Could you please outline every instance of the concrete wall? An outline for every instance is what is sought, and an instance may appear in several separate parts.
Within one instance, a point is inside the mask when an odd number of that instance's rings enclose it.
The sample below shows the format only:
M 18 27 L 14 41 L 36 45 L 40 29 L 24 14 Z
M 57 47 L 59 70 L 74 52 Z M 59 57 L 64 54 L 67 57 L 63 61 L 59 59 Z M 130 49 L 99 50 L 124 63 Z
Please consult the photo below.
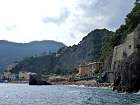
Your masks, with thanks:
M 114 49 L 112 61 L 111 69 L 113 72 L 114 67 L 116 63 L 121 61 L 127 57 L 128 57 L 134 53 L 136 50 L 137 52 L 137 50 L 136 46 L 139 45 L 140 45 L 140 38 L 139 40 L 136 34 L 133 33 L 135 32 L 130 33 L 132 34 L 128 34 L 126 39 L 124 43 L 119 45 L 120 46 L 115 46 Z

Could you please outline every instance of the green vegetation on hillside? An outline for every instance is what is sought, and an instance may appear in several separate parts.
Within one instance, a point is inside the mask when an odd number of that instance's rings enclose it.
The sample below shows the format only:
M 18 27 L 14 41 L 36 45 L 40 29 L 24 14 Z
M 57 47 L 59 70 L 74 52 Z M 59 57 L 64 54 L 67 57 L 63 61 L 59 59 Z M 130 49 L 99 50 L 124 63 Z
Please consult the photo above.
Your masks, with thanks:
M 112 53 L 113 45 L 113 41 L 112 43 L 114 35 L 114 34 L 112 31 L 109 35 L 109 32 L 108 34 L 104 36 L 102 45 L 101 52 L 100 61 L 103 61 L 104 63 L 104 60 L 108 57 L 106 56 L 110 55 L 111 51 Z
M 120 26 L 120 27 L 116 32 L 115 36 L 113 40 L 113 46 L 115 46 L 121 43 L 123 43 L 124 39 L 126 38 L 127 34 L 131 33 L 136 28 L 140 22 L 140 5 L 139 0 L 136 0 L 135 5 L 135 6 L 132 10 L 127 16 L 125 20 L 125 24 Z
M 107 29 L 98 30 L 97 28 L 94 32 L 94 34 L 97 34 L 95 35 L 94 36 L 93 41 L 91 42 L 93 45 L 93 49 L 91 51 L 90 55 L 91 61 L 103 61 L 109 53 L 112 48 L 112 38 L 114 33 L 112 31 L 108 31 Z
M 39 56 L 43 54 L 48 54 L 50 53 L 57 52 L 60 48 L 66 46 L 62 43 L 58 42 L 49 40 L 39 41 L 35 41 L 27 43 L 21 43 L 11 42 L 4 40 L 0 40 L 0 72 L 4 72 L 2 71 L 9 65 L 10 65 L 15 62 L 21 60 L 26 57 L 35 56 Z
M 97 29 L 91 32 L 85 37 L 83 39 L 78 45 L 76 45 L 68 47 L 64 47 L 60 49 L 57 53 L 53 53 L 53 54 L 35 57 L 29 57 L 18 63 L 14 69 L 13 67 L 13 71 L 16 72 L 23 70 L 33 72 L 47 74 L 57 74 L 62 75 L 71 74 L 75 71 L 74 70 L 78 69 L 79 64 L 84 63 L 89 63 L 89 62 L 102 60 L 103 61 L 109 53 L 110 49 L 112 49 L 111 42 L 111 41 L 113 34 L 114 33 L 105 29 Z
M 140 5 L 139 0 L 136 0 L 135 5 L 135 6 L 131 12 L 131 13 L 128 14 L 125 20 L 125 24 L 120 26 L 120 28 L 114 33 L 105 29 L 97 29 L 91 32 L 85 37 L 83 39 L 78 45 L 73 45 L 75 46 L 61 48 L 57 53 L 58 54 L 53 53 L 53 54 L 37 57 L 31 57 L 27 58 L 20 62 L 18 64 L 13 70 L 16 71 L 25 70 L 33 72 L 42 73 L 52 74 L 50 73 L 57 74 L 67 74 L 72 73 L 77 67 L 78 69 L 78 65 L 82 63 L 96 61 L 103 61 L 112 53 L 114 46 L 118 45 L 123 42 L 127 35 L 128 34 L 132 32 L 140 23 Z
M 13 71 L 16 72 L 23 71 L 27 71 L 39 73 L 39 74 L 45 72 L 50 73 L 52 72 L 51 68 L 52 69 L 54 65 L 57 61 L 57 58 L 55 53 L 53 53 L 49 55 L 44 55 L 36 57 L 28 57 L 26 58 L 22 61 L 18 63 L 15 67 L 14 69 L 13 67 Z

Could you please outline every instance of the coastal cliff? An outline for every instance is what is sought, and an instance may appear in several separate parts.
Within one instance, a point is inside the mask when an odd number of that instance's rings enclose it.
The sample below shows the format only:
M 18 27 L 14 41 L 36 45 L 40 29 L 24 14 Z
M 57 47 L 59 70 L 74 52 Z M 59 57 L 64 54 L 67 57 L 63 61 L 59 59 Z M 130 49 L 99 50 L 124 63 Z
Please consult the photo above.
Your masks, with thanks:
M 138 26 L 134 32 L 133 32 L 129 35 L 127 35 L 126 42 L 120 45 L 115 47 L 114 49 L 112 65 L 111 64 L 112 68 L 111 68 L 114 72 L 114 90 L 116 90 L 120 92 L 136 92 L 140 90 L 140 83 L 139 85 L 140 77 L 140 44 L 140 25 L 138 25 Z M 115 53 L 116 52 L 118 53 Z
M 110 54 L 106 59 L 104 62 L 105 65 L 104 65 L 102 73 L 102 81 L 105 82 L 110 82 L 114 83 L 114 87 L 113 90 L 117 90 L 119 92 L 136 92 L 140 90 L 140 83 L 139 85 L 140 77 L 140 3 L 138 2 L 136 2 L 134 7 L 130 13 L 127 16 L 125 20 L 125 24 L 121 25 L 119 29 L 117 29 L 113 38 L 112 43 L 113 48 L 110 53 Z

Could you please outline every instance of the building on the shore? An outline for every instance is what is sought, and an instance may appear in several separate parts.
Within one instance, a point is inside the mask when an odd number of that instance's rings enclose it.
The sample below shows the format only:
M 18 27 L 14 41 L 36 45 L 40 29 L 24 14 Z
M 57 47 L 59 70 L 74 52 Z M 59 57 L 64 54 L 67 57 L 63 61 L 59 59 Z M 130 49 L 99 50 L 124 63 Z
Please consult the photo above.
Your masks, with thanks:
M 35 73 L 23 71 L 20 71 L 18 76 L 19 80 L 24 81 L 29 81 L 30 77 L 30 75 L 37 74 Z
M 4 80 L 13 81 L 17 79 L 17 74 L 11 72 L 11 70 L 8 70 L 4 71 L 4 72 L 1 76 L 1 80 Z
M 30 77 L 30 75 L 33 75 L 37 73 L 27 72 L 25 70 L 23 71 L 19 71 L 19 73 L 14 73 L 12 70 L 12 69 L 15 65 L 14 64 L 12 65 L 7 66 L 6 70 L 0 75 L 0 80 L 14 81 L 19 81 L 17 80 L 24 81 L 29 81 Z
M 80 64 L 79 67 L 79 71 L 78 75 L 83 76 L 84 76 L 88 75 L 89 71 L 89 67 L 88 64 Z
M 92 62 L 94 63 L 90 63 L 88 64 L 90 71 L 95 73 L 96 71 L 96 73 L 101 72 L 99 71 L 103 68 L 103 64 L 105 63 L 101 62 Z
M 80 64 L 79 67 L 79 71 L 78 75 L 83 76 L 90 75 L 91 74 L 100 72 L 100 71 L 103 67 L 103 62 L 92 62 L 94 63 L 84 64 Z
M 18 78 L 19 76 L 19 80 L 24 81 L 28 81 L 29 79 L 29 73 L 25 71 L 20 71 L 19 74 Z
M 1 80 L 5 80 L 12 81 L 17 80 L 17 76 L 18 78 L 17 74 L 12 72 L 12 68 L 15 67 L 16 64 L 10 64 L 12 65 L 8 65 L 4 72 L 1 74 L 0 78 Z

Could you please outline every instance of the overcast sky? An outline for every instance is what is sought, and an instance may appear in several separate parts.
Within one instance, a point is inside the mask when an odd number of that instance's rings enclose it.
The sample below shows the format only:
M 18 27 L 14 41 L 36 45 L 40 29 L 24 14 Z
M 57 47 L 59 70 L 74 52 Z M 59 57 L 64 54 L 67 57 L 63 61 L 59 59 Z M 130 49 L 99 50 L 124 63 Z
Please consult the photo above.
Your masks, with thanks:
M 17 42 L 22 42 L 24 43 L 36 40 L 54 40 L 62 42 L 66 44 L 67 45 L 71 45 L 76 44 L 89 32 L 97 28 L 106 28 L 110 30 L 114 30 L 118 28 L 120 24 L 124 23 L 124 19 L 126 15 L 127 14 L 132 10 L 134 0 L 0 0 L 0 40 L 7 40 Z

